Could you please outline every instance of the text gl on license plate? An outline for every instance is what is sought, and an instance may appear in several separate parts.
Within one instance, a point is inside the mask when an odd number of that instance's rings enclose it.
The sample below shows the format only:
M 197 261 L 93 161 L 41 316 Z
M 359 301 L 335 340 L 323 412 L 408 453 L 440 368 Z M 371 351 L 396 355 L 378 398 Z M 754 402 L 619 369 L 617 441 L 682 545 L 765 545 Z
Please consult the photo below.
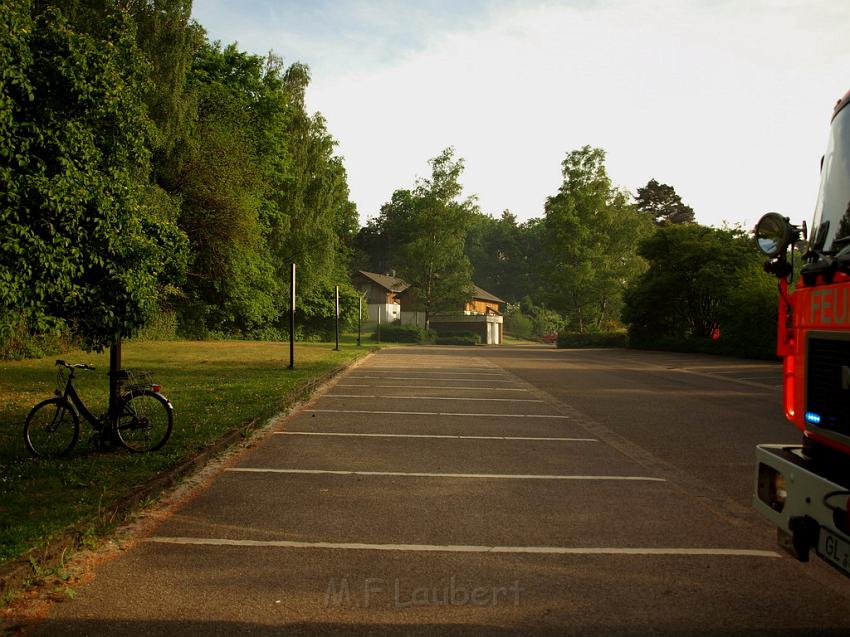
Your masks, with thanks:
M 838 537 L 826 529 L 820 528 L 818 543 L 818 553 L 823 557 L 850 575 L 850 543 Z

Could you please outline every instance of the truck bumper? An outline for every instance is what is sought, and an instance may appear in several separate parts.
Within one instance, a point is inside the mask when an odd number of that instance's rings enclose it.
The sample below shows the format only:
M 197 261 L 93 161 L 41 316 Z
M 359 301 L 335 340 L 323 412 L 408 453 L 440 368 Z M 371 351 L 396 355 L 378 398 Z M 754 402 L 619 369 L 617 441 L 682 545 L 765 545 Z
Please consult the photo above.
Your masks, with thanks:
M 756 510 L 772 522 L 778 529 L 779 544 L 800 561 L 808 561 L 809 551 L 813 549 L 839 569 L 845 570 L 828 555 L 823 556 L 825 543 L 828 539 L 831 548 L 835 542 L 850 547 L 850 516 L 848 512 L 848 499 L 850 492 L 847 478 L 824 474 L 820 469 L 816 469 L 812 460 L 804 456 L 800 446 L 777 445 L 761 445 L 756 448 L 756 466 L 753 505 Z

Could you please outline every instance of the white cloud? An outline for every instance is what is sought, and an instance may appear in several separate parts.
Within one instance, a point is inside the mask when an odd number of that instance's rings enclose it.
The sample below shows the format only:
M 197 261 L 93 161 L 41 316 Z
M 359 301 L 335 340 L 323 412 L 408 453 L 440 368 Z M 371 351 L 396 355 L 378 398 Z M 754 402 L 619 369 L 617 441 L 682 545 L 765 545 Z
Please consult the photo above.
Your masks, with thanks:
M 395 189 L 408 186 L 428 169 L 426 161 L 451 144 L 467 161 L 466 192 L 478 194 L 483 211 L 495 214 L 508 207 L 522 218 L 542 215 L 544 198 L 558 190 L 561 162 L 566 152 L 586 144 L 606 148 L 612 180 L 634 191 L 653 177 L 673 185 L 704 223 L 753 222 L 767 209 L 777 209 L 797 219 L 810 217 L 816 193 L 819 163 L 832 103 L 849 87 L 850 45 L 845 33 L 850 17 L 850 3 L 827 0 L 744 0 L 640 1 L 614 0 L 606 2 L 507 4 L 472 24 L 467 14 L 457 28 L 445 27 L 449 20 L 430 21 L 415 15 L 423 31 L 415 46 L 400 46 L 405 31 L 392 31 L 399 15 L 385 23 L 367 15 L 362 21 L 384 25 L 372 35 L 383 56 L 363 55 L 364 31 L 361 24 L 347 36 L 343 26 L 333 42 L 317 34 L 289 34 L 289 41 L 308 48 L 317 59 L 305 59 L 316 69 L 308 96 L 310 107 L 323 112 L 345 158 L 352 194 L 363 217 L 374 215 Z M 357 1 L 346 10 L 352 18 L 369 6 Z M 283 40 L 272 48 L 293 60 Z M 263 42 L 263 26 L 254 26 L 254 42 Z M 250 44 L 238 32 L 227 38 Z

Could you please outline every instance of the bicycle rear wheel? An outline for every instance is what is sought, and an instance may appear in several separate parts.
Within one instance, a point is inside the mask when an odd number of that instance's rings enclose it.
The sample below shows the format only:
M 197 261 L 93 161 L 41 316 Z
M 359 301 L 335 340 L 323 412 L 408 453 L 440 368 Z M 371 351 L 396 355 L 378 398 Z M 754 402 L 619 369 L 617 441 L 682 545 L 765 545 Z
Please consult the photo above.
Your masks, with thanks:
M 171 434 L 173 423 L 173 409 L 167 399 L 159 393 L 148 390 L 136 390 L 122 396 L 122 412 L 119 418 L 116 434 L 120 442 L 128 449 L 135 452 L 145 452 L 154 451 L 162 447 L 167 441 Z
M 79 418 L 69 403 L 63 399 L 58 397 L 43 401 L 35 406 L 27 416 L 24 427 L 24 438 L 27 449 L 33 456 L 45 458 L 57 458 L 67 455 L 75 445 L 79 436 Z

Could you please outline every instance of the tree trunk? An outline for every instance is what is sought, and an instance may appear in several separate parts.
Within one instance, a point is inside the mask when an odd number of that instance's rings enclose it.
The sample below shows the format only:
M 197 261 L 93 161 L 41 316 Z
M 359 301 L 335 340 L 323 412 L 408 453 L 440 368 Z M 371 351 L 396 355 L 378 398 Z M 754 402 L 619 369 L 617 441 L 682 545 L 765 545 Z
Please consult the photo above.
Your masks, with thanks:
M 607 299 L 603 298 L 600 302 L 600 308 L 599 315 L 596 322 L 596 329 L 600 330 L 604 321 L 608 303 Z

